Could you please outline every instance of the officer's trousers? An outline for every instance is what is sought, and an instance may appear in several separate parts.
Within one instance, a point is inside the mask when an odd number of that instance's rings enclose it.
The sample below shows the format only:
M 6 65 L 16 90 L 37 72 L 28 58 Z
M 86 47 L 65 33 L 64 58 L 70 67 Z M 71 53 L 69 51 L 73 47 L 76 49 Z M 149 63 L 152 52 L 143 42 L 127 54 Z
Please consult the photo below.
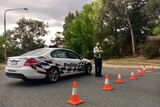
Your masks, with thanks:
M 102 68 L 102 59 L 100 58 L 94 58 L 95 62 L 95 76 L 101 76 Z

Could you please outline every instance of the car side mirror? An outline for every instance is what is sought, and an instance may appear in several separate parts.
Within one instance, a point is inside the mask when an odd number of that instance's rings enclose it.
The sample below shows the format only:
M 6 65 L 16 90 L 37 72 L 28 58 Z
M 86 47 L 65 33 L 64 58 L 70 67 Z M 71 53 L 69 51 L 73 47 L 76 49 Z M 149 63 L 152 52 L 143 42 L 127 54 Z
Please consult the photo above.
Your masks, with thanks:
M 80 56 L 80 60 L 84 59 L 82 58 L 84 57 Z

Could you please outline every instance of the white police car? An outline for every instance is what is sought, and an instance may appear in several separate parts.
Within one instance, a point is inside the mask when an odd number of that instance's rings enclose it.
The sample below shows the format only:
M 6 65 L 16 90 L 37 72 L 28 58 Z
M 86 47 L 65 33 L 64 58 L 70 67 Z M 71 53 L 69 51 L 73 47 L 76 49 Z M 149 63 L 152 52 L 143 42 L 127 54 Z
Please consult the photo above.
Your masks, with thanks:
M 16 57 L 8 57 L 7 66 L 6 64 L 5 72 L 8 77 L 15 78 L 20 78 L 24 80 L 33 79 L 44 79 L 49 82 L 52 83 L 57 81 L 60 76 L 62 76 L 80 73 L 90 74 L 92 69 L 92 66 L 90 60 L 88 60 L 80 56 L 72 50 L 60 48 L 40 48 L 26 53 L 20 56 Z

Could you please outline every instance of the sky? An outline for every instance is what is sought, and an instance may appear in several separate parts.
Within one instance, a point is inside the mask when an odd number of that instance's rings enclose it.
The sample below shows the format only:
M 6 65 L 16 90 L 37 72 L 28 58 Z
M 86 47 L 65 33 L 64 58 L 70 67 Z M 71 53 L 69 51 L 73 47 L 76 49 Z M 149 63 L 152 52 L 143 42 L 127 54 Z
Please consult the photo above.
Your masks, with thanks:
M 28 8 L 28 11 L 22 10 L 8 11 L 6 14 L 6 28 L 9 29 L 14 29 L 12 28 L 16 27 L 16 22 L 20 19 L 24 17 L 27 19 L 33 19 L 41 21 L 43 21 L 46 23 L 48 23 L 49 27 L 47 30 L 49 33 L 44 38 L 46 46 L 47 45 L 51 44 L 50 41 L 51 38 L 55 38 L 55 33 L 58 31 L 62 32 L 63 30 L 63 28 L 64 20 L 67 15 L 69 11 L 75 13 L 76 10 L 80 11 L 82 8 L 84 4 L 93 2 L 95 0 L 0 0 L 0 35 L 2 35 L 4 31 L 4 14 L 5 10 L 9 9 L 20 8 Z

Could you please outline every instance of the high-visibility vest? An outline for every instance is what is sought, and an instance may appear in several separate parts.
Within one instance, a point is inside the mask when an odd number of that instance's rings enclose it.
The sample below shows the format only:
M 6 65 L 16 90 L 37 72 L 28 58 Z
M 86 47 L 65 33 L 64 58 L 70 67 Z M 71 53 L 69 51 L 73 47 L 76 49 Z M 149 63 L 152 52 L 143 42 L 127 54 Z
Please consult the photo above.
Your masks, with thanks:
M 102 51 L 102 48 L 97 46 L 94 48 L 94 54 L 96 58 L 101 58 L 101 54 L 100 53 L 98 54 L 96 53 Z

